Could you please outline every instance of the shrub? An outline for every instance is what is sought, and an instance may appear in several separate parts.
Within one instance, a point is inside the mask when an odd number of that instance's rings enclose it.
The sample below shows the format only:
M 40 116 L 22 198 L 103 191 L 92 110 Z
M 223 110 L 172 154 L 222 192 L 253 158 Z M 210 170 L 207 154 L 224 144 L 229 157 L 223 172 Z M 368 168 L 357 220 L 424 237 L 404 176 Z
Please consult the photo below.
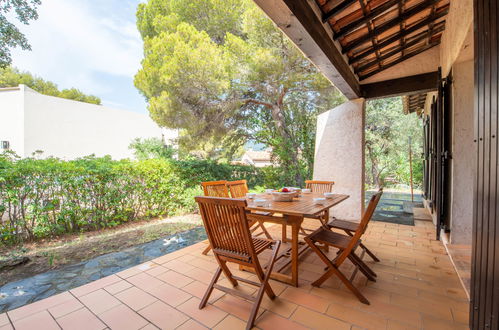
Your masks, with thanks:
M 179 161 L 164 159 L 150 159 L 138 161 L 125 160 L 114 161 L 107 157 L 88 157 L 71 161 L 64 161 L 53 158 L 40 160 L 30 158 L 18 159 L 5 154 L 0 156 L 0 221 L 0 242 L 7 244 L 70 233 L 101 229 L 140 219 L 190 212 L 195 210 L 194 196 L 202 193 L 198 184 L 202 181 L 226 179 L 247 179 L 251 188 L 262 183 L 263 179 L 259 169 L 249 166 L 220 164 L 210 161 Z

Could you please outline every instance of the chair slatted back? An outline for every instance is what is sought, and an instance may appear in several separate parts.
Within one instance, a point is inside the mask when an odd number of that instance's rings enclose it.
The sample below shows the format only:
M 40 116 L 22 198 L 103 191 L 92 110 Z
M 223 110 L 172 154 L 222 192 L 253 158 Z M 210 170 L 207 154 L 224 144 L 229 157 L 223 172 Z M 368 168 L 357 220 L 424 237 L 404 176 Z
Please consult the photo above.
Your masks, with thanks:
M 249 191 L 246 180 L 240 180 L 236 181 L 232 181 L 226 183 L 229 189 L 231 197 L 234 198 L 244 198 Z
M 202 218 L 208 237 L 209 241 L 214 253 L 229 258 L 248 261 L 256 256 L 255 250 L 248 223 L 245 210 L 247 204 L 246 200 L 214 197 L 198 197 L 194 198 L 198 204 Z
M 337 257 L 335 261 L 336 265 L 340 266 L 348 256 L 352 250 L 357 244 L 367 227 L 367 226 L 371 219 L 377 206 L 380 199 L 383 193 L 383 189 L 381 187 L 378 192 L 372 196 L 366 209 L 361 219 L 361 221 L 357 229 L 351 239 L 346 249 L 343 250 L 341 254 Z
M 202 182 L 201 184 L 203 188 L 204 194 L 205 196 L 220 197 L 224 197 L 228 198 L 229 196 L 229 191 L 227 185 L 226 186 L 227 182 L 226 180 L 222 180 L 220 181 L 216 181 Z
M 318 193 L 332 192 L 334 181 L 324 181 L 310 180 L 306 180 L 305 183 L 306 183 L 306 187 L 307 189 L 311 189 L 312 192 L 320 192 Z

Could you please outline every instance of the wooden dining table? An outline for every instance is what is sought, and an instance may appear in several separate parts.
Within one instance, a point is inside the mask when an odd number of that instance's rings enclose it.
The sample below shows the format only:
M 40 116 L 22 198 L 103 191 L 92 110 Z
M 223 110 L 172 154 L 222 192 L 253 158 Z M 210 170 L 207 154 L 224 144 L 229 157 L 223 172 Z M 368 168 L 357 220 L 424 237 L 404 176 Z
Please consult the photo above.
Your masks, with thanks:
M 284 242 L 291 242 L 291 247 L 282 252 L 276 260 L 287 259 L 284 263 L 280 263 L 275 266 L 271 278 L 298 287 L 298 275 L 299 257 L 308 247 L 305 243 L 299 241 L 299 235 L 300 229 L 305 218 L 317 218 L 325 212 L 324 218 L 329 220 L 329 212 L 330 208 L 349 198 L 349 195 L 341 194 L 334 194 L 331 198 L 327 198 L 322 205 L 316 204 L 313 199 L 319 197 L 324 197 L 323 193 L 311 193 L 302 193 L 299 197 L 295 197 L 291 202 L 275 202 L 271 194 L 257 194 L 253 199 L 247 198 L 248 205 L 247 209 L 255 214 L 259 214 L 264 212 L 278 215 L 255 215 L 260 221 L 265 222 L 274 223 L 282 225 L 282 238 Z M 266 203 L 262 206 L 257 206 L 254 199 L 265 199 Z M 291 239 L 287 239 L 287 227 L 291 226 Z M 291 265 L 291 273 L 287 274 L 282 272 Z M 317 226 L 321 226 L 321 222 L 317 220 Z

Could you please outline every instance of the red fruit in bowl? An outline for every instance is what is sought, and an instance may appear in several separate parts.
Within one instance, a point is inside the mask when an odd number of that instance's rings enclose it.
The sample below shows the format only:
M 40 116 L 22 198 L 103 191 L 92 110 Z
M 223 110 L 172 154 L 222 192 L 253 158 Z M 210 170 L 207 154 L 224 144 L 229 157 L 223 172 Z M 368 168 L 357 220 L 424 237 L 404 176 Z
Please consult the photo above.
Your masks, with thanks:
M 289 192 L 289 189 L 288 188 L 284 188 L 283 187 L 282 192 Z

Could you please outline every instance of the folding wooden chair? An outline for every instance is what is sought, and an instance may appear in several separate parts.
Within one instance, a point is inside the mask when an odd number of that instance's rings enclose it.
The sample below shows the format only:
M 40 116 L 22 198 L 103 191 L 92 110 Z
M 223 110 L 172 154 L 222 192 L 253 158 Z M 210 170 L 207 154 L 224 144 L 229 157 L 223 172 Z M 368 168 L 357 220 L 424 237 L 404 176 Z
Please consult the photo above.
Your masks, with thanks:
M 366 210 L 363 215 L 359 225 L 353 236 L 344 235 L 334 232 L 323 226 L 312 233 L 305 238 L 306 243 L 312 248 L 327 266 L 326 272 L 318 279 L 311 284 L 318 287 L 324 283 L 331 275 L 336 275 L 346 286 L 351 292 L 355 294 L 362 303 L 371 304 L 353 284 L 352 282 L 359 269 L 370 281 L 375 281 L 376 274 L 362 261 L 363 254 L 359 257 L 354 252 L 361 242 L 360 238 L 364 232 L 366 227 L 372 216 L 382 194 L 382 191 L 373 195 Z M 347 258 L 357 267 L 349 280 L 339 268 Z M 320 248 L 319 243 L 338 248 L 338 252 L 335 258 L 331 261 L 328 257 Z
M 230 197 L 229 194 L 229 190 L 227 186 L 227 181 L 225 180 L 219 180 L 221 181 L 216 181 L 202 182 L 201 185 L 203 189 L 204 193 L 205 196 L 220 197 L 226 197 L 226 198 Z
M 196 197 L 195 199 L 199 206 L 200 211 L 213 252 L 219 266 L 213 277 L 199 306 L 200 309 L 204 308 L 214 288 L 230 294 L 236 295 L 247 300 L 254 301 L 246 329 L 252 329 L 264 292 L 272 299 L 276 297 L 268 282 L 281 242 L 262 238 L 252 237 L 249 228 L 246 209 L 247 204 L 245 200 L 210 197 Z M 217 284 L 222 271 L 234 287 L 238 285 L 238 281 L 259 287 L 256 296 L 251 295 Z M 233 275 L 227 265 L 227 261 L 253 268 L 260 283 Z M 257 256 L 266 249 L 272 249 L 272 255 L 264 271 Z
M 334 218 L 334 219 L 327 223 L 327 227 L 331 229 L 336 229 L 343 230 L 348 236 L 353 236 L 359 227 L 359 223 Z M 360 241 L 359 247 L 364 250 L 366 254 L 367 254 L 376 262 L 380 261 L 378 257 L 371 251 Z M 383 188 L 380 188 L 378 192 L 383 192 Z M 365 229 L 367 229 L 367 225 L 366 227 Z
M 334 181 L 324 181 L 310 180 L 306 180 L 305 183 L 306 183 L 306 187 L 307 189 L 311 189 L 312 192 L 317 192 L 322 193 L 327 192 L 331 192 L 334 184 Z
M 226 183 L 226 184 L 229 189 L 230 194 L 232 198 L 244 198 L 249 191 L 246 180 L 239 180 L 235 181 L 230 181 Z M 263 234 L 269 239 L 272 239 L 272 237 L 267 230 L 261 220 L 253 218 L 249 212 L 248 217 L 250 221 L 251 234 L 253 233 L 259 228 L 263 231 L 255 235 L 259 236 Z M 273 214 L 269 212 L 259 212 L 255 211 L 256 214 L 260 215 L 269 216 Z
M 333 184 L 334 186 L 334 181 L 325 181 L 309 180 L 305 180 L 306 188 L 311 190 L 313 192 L 325 193 L 326 192 L 332 192 Z M 320 220 L 323 225 L 329 221 L 329 210 L 316 216 L 310 218 L 316 219 Z M 300 235 L 307 235 L 307 231 L 309 234 L 312 230 L 300 228 Z

